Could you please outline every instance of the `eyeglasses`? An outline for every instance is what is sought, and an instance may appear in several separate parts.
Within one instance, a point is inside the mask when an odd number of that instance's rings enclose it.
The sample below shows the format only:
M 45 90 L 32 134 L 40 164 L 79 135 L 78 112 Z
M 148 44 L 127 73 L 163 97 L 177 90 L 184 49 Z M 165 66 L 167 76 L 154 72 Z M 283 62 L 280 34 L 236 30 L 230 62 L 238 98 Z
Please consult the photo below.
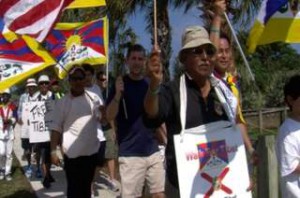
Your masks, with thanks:
M 85 79 L 85 77 L 83 76 L 78 76 L 76 77 L 71 77 L 69 78 L 71 82 L 72 81 L 81 81 Z
M 186 53 L 196 55 L 201 55 L 205 52 L 207 56 L 211 57 L 215 55 L 215 50 L 211 47 L 198 47 L 196 48 L 188 49 L 187 48 Z
M 39 82 L 39 85 L 49 85 L 49 82 Z

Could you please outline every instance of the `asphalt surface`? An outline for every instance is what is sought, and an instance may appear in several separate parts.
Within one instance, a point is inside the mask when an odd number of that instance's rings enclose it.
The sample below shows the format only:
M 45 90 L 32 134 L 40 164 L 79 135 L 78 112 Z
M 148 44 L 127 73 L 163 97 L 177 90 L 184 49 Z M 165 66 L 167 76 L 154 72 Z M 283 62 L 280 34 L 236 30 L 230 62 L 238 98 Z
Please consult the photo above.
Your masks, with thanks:
M 53 165 L 51 168 L 51 173 L 56 181 L 53 183 L 49 189 L 45 189 L 42 184 L 42 179 L 36 178 L 33 173 L 32 177 L 28 179 L 31 185 L 37 196 L 37 197 L 42 198 L 54 197 L 57 198 L 66 198 L 66 181 L 64 172 L 61 167 L 57 167 Z M 95 180 L 94 191 L 94 197 L 109 198 L 120 198 L 120 191 L 114 192 L 109 189 L 109 181 L 107 175 L 103 172 L 99 172 L 98 176 Z M 28 162 L 22 160 L 21 157 L 23 153 L 23 149 L 21 148 L 20 131 L 20 127 L 18 124 L 15 129 L 15 133 L 14 150 L 16 156 L 24 170 Z M 118 183 L 118 184 L 120 188 L 120 184 Z M 34 168 L 35 170 L 35 165 Z

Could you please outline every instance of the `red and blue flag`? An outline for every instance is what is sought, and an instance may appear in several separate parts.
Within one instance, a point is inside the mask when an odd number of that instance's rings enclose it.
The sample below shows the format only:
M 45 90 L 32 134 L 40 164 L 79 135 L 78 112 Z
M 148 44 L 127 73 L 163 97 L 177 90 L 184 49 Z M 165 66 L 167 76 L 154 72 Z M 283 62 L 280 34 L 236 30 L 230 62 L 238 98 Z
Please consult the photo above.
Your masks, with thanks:
M 51 65 L 55 64 L 54 60 L 34 39 L 28 36 L 24 36 L 20 37 L 12 42 L 7 41 L 1 33 L 0 36 L 0 80 L 1 78 L 0 87 L 0 91 L 8 88 L 37 72 L 38 72 Z M 0 20 L 0 32 L 4 26 Z
M 106 18 L 105 18 L 87 23 L 59 23 L 50 33 L 45 40 L 46 48 L 53 56 L 57 60 L 56 69 L 60 78 L 64 78 L 67 72 L 72 66 L 72 65 L 86 63 L 93 65 L 105 64 L 107 60 L 107 47 L 108 37 L 107 26 L 107 22 Z
M 228 164 L 228 153 L 227 153 L 225 140 L 219 140 L 221 141 L 216 141 L 200 144 L 197 145 L 198 149 L 198 154 L 200 162 L 200 169 L 202 169 L 206 166 L 212 166 L 210 167 L 216 166 L 222 164 Z

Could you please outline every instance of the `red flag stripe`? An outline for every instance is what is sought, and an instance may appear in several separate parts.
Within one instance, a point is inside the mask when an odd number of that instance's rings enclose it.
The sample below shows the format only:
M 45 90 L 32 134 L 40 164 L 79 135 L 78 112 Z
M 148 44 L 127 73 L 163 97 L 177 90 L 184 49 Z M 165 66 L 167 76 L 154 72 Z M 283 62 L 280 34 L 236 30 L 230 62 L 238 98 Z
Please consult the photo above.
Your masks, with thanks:
M 4 18 L 3 17 L 8 10 L 13 6 L 21 0 L 0 0 L 0 18 Z
M 9 27 L 10 30 L 15 31 L 19 29 L 21 29 L 27 26 L 29 26 L 33 24 L 47 15 L 57 8 L 58 8 L 61 3 L 64 0 L 52 0 L 50 1 L 44 1 L 34 7 L 24 14 L 20 16 L 11 23 Z

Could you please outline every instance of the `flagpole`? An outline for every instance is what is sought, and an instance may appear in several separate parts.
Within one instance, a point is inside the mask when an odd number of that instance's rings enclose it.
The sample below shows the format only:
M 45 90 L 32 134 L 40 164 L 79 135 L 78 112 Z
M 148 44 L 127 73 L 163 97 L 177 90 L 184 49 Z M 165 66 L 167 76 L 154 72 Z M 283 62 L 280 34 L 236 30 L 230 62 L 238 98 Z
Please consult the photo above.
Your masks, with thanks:
M 153 9 L 154 24 L 153 30 L 154 42 L 154 46 L 157 46 L 158 45 L 157 30 L 157 4 L 156 0 L 153 0 L 153 7 L 154 11 Z
M 224 12 L 224 15 L 227 22 L 231 31 L 235 41 L 242 56 L 244 62 L 250 74 L 250 76 L 251 80 L 255 82 L 255 80 L 254 76 L 252 72 L 249 64 L 244 53 L 240 44 L 233 28 L 226 12 Z
M 124 93 L 122 91 L 122 102 L 124 113 L 124 114 L 126 121 L 128 119 L 128 115 L 127 111 L 126 102 L 124 97 Z M 126 74 L 124 66 L 120 66 L 121 68 L 120 67 L 121 72 L 120 72 L 123 80 L 123 76 L 125 76 L 125 72 Z
M 106 61 L 106 75 L 107 83 L 106 81 L 107 85 L 105 92 L 106 98 L 108 98 L 109 83 L 110 80 L 109 75 L 109 70 L 108 66 L 109 68 L 108 61 Z

